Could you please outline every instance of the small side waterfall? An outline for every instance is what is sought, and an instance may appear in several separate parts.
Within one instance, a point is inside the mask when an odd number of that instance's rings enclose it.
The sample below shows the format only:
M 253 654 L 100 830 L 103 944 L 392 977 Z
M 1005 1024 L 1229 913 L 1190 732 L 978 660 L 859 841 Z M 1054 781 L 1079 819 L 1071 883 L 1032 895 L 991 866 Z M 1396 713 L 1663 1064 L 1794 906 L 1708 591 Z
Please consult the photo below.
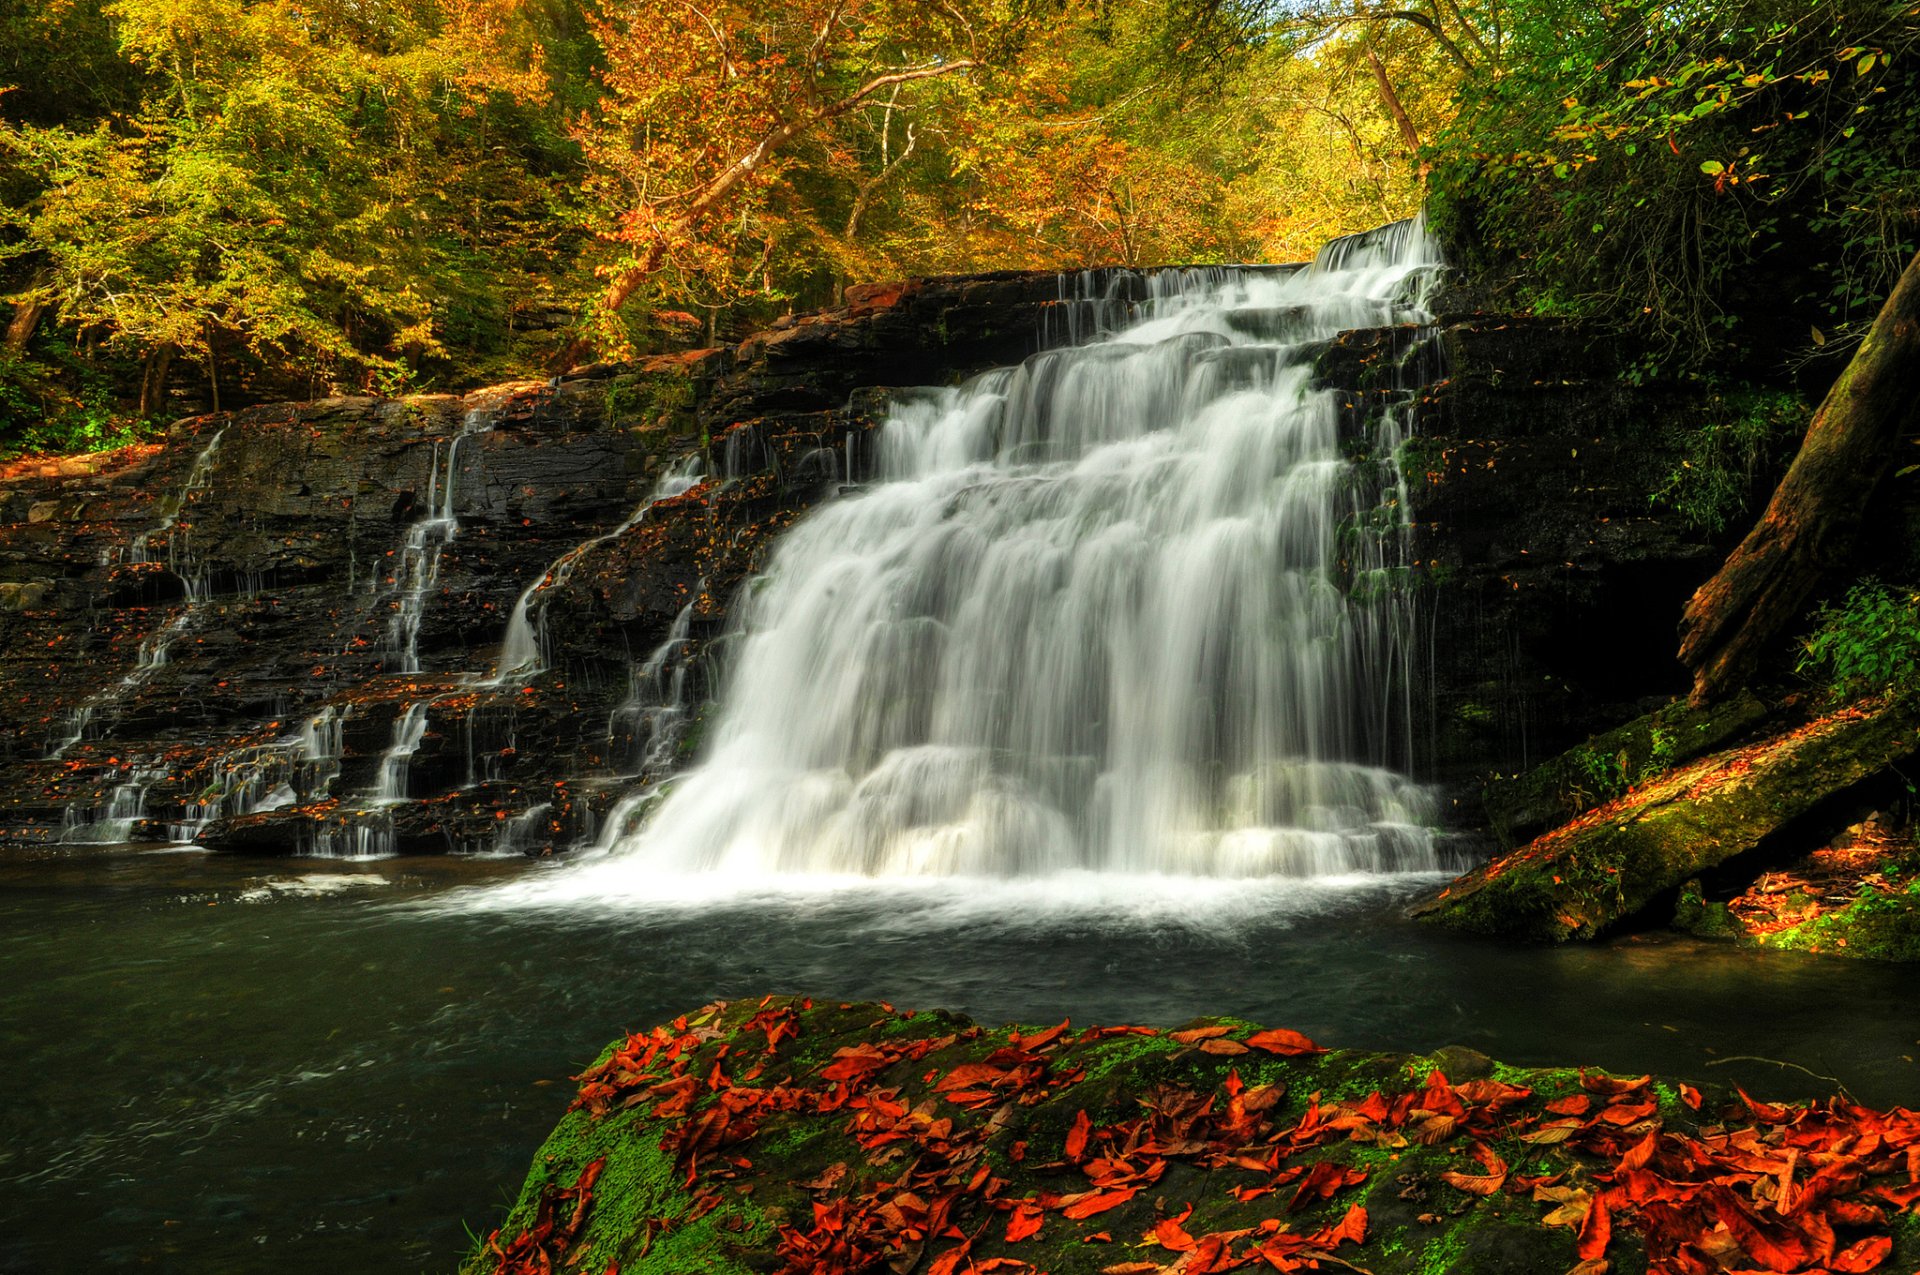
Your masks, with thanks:
M 429 473 L 429 484 L 424 511 L 410 527 L 400 553 L 399 567 L 389 581 L 393 609 L 388 628 L 386 648 L 403 674 L 420 672 L 418 638 L 429 591 L 437 580 L 442 553 L 458 534 L 459 524 L 455 512 L 456 481 L 461 444 L 473 435 L 486 432 L 493 426 L 490 414 L 479 409 L 467 413 L 460 430 L 443 444 L 436 438 Z
M 604 845 L 636 879 L 676 873 L 1026 876 L 1078 869 L 1235 877 L 1436 870 L 1430 796 L 1407 777 L 1410 616 L 1403 589 L 1406 506 L 1397 463 L 1403 419 L 1389 408 L 1343 438 L 1336 394 L 1314 389 L 1314 357 L 1340 331 L 1421 322 L 1423 288 L 1440 263 L 1422 225 L 1412 221 L 1331 244 L 1310 268 L 1283 275 L 1217 269 L 1114 276 L 1115 288 L 1061 305 L 1061 323 L 1083 343 L 899 403 L 878 437 L 878 481 L 821 508 L 790 532 L 738 609 L 728 680 L 702 766 L 680 777 L 634 831 L 623 826 L 644 804 L 637 793 L 614 810 Z
M 152 542 L 165 536 L 164 562 L 184 587 L 184 601 L 179 611 L 163 626 L 141 640 L 134 670 L 68 713 L 63 735 L 51 744 L 47 757 L 57 760 L 85 737 L 99 715 L 148 681 L 155 670 L 167 665 L 172 644 L 193 625 L 212 591 L 204 567 L 193 557 L 190 530 L 179 525 L 181 516 L 196 494 L 207 488 L 225 431 L 225 427 L 215 431 L 197 454 L 181 487 L 165 500 L 159 524 L 132 537 L 119 560 L 140 565 L 161 560 L 153 557 Z
M 241 749 L 219 758 L 212 786 L 187 808 L 182 822 L 169 825 L 168 838 L 177 844 L 191 843 L 212 821 L 271 810 L 328 797 L 340 772 L 345 751 L 344 729 L 352 708 L 328 705 L 302 723 L 296 731 L 265 744 Z
M 405 800 L 408 794 L 408 780 L 412 762 L 427 729 L 429 704 L 425 701 L 417 701 L 407 705 L 394 724 L 392 742 L 382 757 L 380 773 L 372 799 L 376 806 L 393 805 Z
M 595 548 L 626 533 L 643 520 L 648 510 L 659 501 L 683 494 L 696 484 L 701 467 L 700 456 L 692 455 L 666 470 L 654 487 L 626 519 L 610 531 L 577 544 L 561 555 L 520 594 L 509 620 L 490 685 L 500 685 L 510 680 L 527 680 L 545 671 L 552 663 L 546 631 L 544 601 L 550 590 L 564 585 L 579 562 Z

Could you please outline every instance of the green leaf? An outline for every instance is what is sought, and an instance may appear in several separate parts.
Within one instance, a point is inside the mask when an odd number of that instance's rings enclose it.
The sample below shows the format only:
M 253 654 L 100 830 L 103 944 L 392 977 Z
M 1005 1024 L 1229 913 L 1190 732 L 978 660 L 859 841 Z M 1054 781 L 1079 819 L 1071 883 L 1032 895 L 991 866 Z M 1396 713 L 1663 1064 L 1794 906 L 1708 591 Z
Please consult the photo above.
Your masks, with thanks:
M 1699 166 L 1701 172 L 1708 175 L 1719 175 L 1725 171 L 1725 165 L 1716 160 L 1705 160 Z

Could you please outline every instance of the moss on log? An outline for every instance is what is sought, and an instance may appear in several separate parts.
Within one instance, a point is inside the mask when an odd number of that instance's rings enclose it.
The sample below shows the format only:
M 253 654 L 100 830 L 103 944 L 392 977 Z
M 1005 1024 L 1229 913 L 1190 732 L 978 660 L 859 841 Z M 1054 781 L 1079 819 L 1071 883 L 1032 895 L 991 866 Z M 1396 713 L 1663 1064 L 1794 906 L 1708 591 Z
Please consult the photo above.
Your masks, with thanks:
M 774 998 L 713 1006 L 613 1044 L 585 1074 L 576 1102 L 541 1151 L 509 1217 L 468 1259 L 465 1275 L 564 1270 L 625 1275 L 1048 1272 L 1058 1275 L 1199 1275 L 1228 1270 L 1367 1270 L 1375 1275 L 1639 1273 L 1697 1247 L 1736 1267 L 1869 1270 L 1890 1258 L 1907 1270 L 1920 1254 L 1904 1148 L 1920 1144 L 1920 1117 L 1831 1101 L 1776 1107 L 1713 1088 L 1571 1070 L 1512 1069 L 1458 1047 L 1423 1056 L 1321 1050 L 1301 1036 L 1220 1018 L 1169 1033 L 1141 1028 L 983 1029 L 955 1015 L 899 1013 L 888 1006 Z
M 1603 734 L 1523 774 L 1490 779 L 1482 794 L 1491 827 L 1503 847 L 1510 849 L 1597 806 L 1617 798 L 1637 783 L 1719 748 L 1754 728 L 1769 716 L 1771 709 L 1754 695 L 1742 692 L 1725 703 L 1700 710 L 1678 700 Z
M 1707 869 L 1744 853 L 1828 797 L 1844 791 L 1920 749 L 1920 697 L 1909 694 L 1858 703 L 1754 744 L 1722 751 L 1663 774 L 1468 874 L 1412 911 L 1419 917 L 1477 934 L 1541 941 L 1594 938 Z

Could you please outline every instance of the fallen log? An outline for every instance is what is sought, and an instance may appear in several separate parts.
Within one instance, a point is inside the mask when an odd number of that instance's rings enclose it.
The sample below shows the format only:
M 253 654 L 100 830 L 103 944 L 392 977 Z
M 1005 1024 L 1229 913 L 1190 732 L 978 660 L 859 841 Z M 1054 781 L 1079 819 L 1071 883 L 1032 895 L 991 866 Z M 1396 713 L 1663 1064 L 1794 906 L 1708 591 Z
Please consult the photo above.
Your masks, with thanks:
M 1595 938 L 1701 872 L 1744 853 L 1820 803 L 1920 750 L 1920 696 L 1910 692 L 1852 704 L 1789 732 L 1720 752 L 1671 770 L 1459 879 L 1412 910 L 1416 917 L 1478 934 L 1538 941 Z

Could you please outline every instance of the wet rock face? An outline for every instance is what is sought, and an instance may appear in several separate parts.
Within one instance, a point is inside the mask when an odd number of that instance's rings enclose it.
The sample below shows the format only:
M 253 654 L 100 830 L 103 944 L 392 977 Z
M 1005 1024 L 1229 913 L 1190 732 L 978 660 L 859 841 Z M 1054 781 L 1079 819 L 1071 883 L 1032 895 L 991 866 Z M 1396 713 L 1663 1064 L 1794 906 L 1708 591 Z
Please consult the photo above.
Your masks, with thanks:
M 1688 682 L 1675 656 L 1677 620 L 1688 596 L 1717 567 L 1724 550 L 1647 497 L 1680 464 L 1672 424 L 1694 408 L 1691 400 L 1673 389 L 1632 387 L 1621 379 L 1618 355 L 1586 329 L 1560 321 L 1491 316 L 1443 319 L 1436 347 L 1422 353 L 1438 375 L 1418 406 L 1415 435 L 1401 463 L 1409 485 L 1429 693 L 1417 734 L 1425 741 L 1427 773 L 1448 781 L 1472 781 L 1492 773 L 1516 773 L 1647 710 L 1649 699 L 1683 692 Z
M 845 309 L 790 321 L 731 350 L 691 352 L 452 398 L 320 400 L 182 421 L 166 444 L 0 473 L 0 752 L 0 842 L 195 837 L 204 845 L 254 853 L 481 850 L 539 852 L 592 838 L 612 801 L 691 754 L 729 605 L 785 526 L 868 470 L 891 387 L 946 383 L 1082 333 L 1098 315 L 1064 302 L 1056 275 L 998 274 L 850 290 Z M 1415 340 L 1408 330 L 1349 334 L 1328 351 L 1322 371 L 1359 416 L 1378 404 L 1370 368 L 1412 361 L 1430 370 L 1406 456 L 1426 638 L 1422 768 L 1445 779 L 1524 765 L 1639 697 L 1669 691 L 1672 618 L 1713 555 L 1646 508 L 1646 467 L 1660 462 L 1630 426 L 1662 405 L 1620 388 L 1570 328 L 1472 317 Z M 516 676 L 495 676 L 502 640 L 522 592 L 542 580 L 528 608 L 545 658 Z M 693 455 L 704 477 L 612 536 Z

